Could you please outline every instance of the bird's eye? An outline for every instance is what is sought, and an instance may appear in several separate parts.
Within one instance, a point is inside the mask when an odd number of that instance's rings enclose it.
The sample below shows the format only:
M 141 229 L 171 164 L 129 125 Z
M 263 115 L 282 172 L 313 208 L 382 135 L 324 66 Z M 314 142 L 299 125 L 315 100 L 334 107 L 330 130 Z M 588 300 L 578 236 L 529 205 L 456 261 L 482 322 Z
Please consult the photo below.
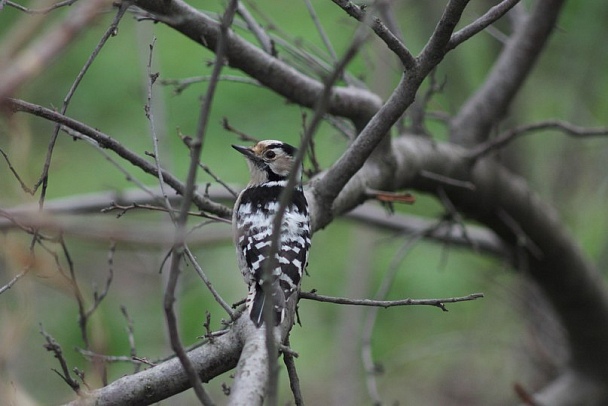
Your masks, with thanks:
M 268 151 L 266 151 L 264 155 L 266 159 L 271 159 L 275 158 L 276 154 L 274 151 L 270 150 Z

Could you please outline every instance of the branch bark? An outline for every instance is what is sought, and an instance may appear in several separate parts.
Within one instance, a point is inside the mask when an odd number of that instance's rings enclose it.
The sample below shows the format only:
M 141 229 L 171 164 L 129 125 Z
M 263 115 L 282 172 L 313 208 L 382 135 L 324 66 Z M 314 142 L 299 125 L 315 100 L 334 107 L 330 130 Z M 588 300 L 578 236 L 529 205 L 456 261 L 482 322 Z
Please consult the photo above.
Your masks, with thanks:
M 367 187 L 386 182 L 387 177 L 393 181 L 395 188 L 411 188 L 421 191 L 435 193 L 438 186 L 443 187 L 455 207 L 491 228 L 514 250 L 519 250 L 529 262 L 518 264 L 541 288 L 552 304 L 568 334 L 571 353 L 570 367 L 578 374 L 589 377 L 591 382 L 599 381 L 608 374 L 608 348 L 604 345 L 608 340 L 608 300 L 605 283 L 595 268 L 584 257 L 579 248 L 566 232 L 553 209 L 542 202 L 526 185 L 524 181 L 491 160 L 481 160 L 471 168 L 465 149 L 449 144 L 438 144 L 426 139 L 415 137 L 401 137 L 393 141 L 397 166 L 393 172 L 384 173 L 371 163 L 364 166 L 346 186 L 334 204 L 335 215 L 344 213 L 359 205 Z M 473 183 L 475 190 L 446 186 L 435 179 L 419 175 L 422 170 Z M 201 363 L 193 361 L 206 381 L 213 376 L 207 369 L 206 363 L 217 363 L 216 355 L 206 354 L 210 359 Z M 229 351 L 218 356 L 236 360 L 243 344 L 233 344 Z M 522 228 L 517 230 L 505 222 L 503 211 Z M 307 198 L 314 203 L 314 192 L 309 192 Z M 126 377 L 132 384 L 139 385 L 134 378 Z M 328 224 L 316 223 L 314 227 L 318 229 Z M 235 361 L 223 369 L 229 369 L 237 365 Z M 311 204 L 312 210 L 319 210 L 319 205 Z M 220 341 L 236 339 L 228 336 Z M 314 218 L 325 218 L 318 214 Z M 199 348 L 194 354 L 201 354 Z M 538 248 L 540 255 L 536 251 L 533 246 Z
M 392 142 L 397 165 L 394 172 L 383 172 L 380 166 L 368 162 L 346 185 L 334 203 L 333 208 L 335 216 L 346 212 L 359 205 L 367 187 L 373 188 L 391 181 L 396 189 L 407 188 L 435 194 L 439 186 L 443 188 L 457 209 L 492 229 L 507 244 L 521 253 L 526 261 L 517 265 L 538 284 L 554 307 L 568 335 L 571 354 L 571 367 L 579 373 L 599 381 L 608 374 L 608 349 L 604 344 L 608 339 L 608 297 L 606 285 L 593 265 L 585 258 L 577 244 L 571 238 L 563 227 L 553 208 L 544 203 L 527 186 L 523 180 L 491 160 L 482 160 L 471 166 L 466 150 L 450 144 L 438 143 L 417 137 L 401 137 Z M 430 177 L 420 176 L 421 170 L 472 183 L 475 190 L 447 186 Z M 319 210 L 319 206 L 314 204 L 315 192 L 310 195 L 311 206 Z M 315 223 L 314 229 L 323 228 L 328 223 Z M 316 219 L 326 219 L 324 215 L 316 215 Z
M 228 36 L 226 58 L 229 65 L 244 72 L 275 92 L 302 106 L 313 108 L 323 91 L 324 86 L 322 82 L 309 77 L 231 32 Z M 134 3 L 139 7 L 151 13 L 154 17 L 212 51 L 216 48 L 220 30 L 220 24 L 181 0 L 173 0 L 169 2 L 161 0 L 139 0 Z M 381 105 L 381 99 L 376 95 L 366 90 L 350 87 L 333 88 L 328 105 L 328 114 L 346 117 L 363 126 L 377 111 Z
M 173 358 L 151 368 L 132 375 L 123 377 L 102 388 L 85 393 L 77 399 L 69 403 L 70 406 L 107 405 L 119 405 L 132 404 L 143 405 L 152 404 L 182 392 L 190 388 L 188 377 L 178 358 Z M 207 382 L 214 377 L 236 367 L 243 344 L 239 337 L 239 332 L 245 323 L 245 317 L 241 317 L 235 323 L 228 333 L 188 352 L 189 358 L 203 382 Z
M 25 112 L 58 123 L 86 136 L 88 138 L 96 142 L 100 147 L 109 149 L 125 160 L 138 167 L 145 172 L 158 177 L 158 167 L 127 148 L 115 139 L 108 135 L 76 120 L 44 107 L 16 99 L 8 98 L 3 101 L 8 108 L 15 112 Z M 227 207 L 213 202 L 197 193 L 193 193 L 192 200 L 199 209 L 213 213 L 223 218 L 230 218 L 231 212 Z M 184 184 L 172 174 L 163 170 L 163 178 L 165 182 L 175 190 L 178 194 L 183 195 L 186 190 Z
M 512 35 L 497 60 L 488 77 L 474 95 L 469 98 L 451 122 L 451 140 L 458 144 L 471 146 L 484 141 L 489 135 L 491 128 L 505 116 L 512 101 L 530 73 L 555 26 L 564 0 L 540 0 L 533 11 Z

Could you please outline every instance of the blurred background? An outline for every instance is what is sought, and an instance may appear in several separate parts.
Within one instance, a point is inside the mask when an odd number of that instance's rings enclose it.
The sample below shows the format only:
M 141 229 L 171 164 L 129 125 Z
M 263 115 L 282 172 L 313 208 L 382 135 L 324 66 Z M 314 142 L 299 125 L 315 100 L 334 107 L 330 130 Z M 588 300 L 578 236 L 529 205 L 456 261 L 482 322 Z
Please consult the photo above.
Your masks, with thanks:
M 564 358 L 559 327 L 551 322 L 550 311 L 525 280 L 501 260 L 340 218 L 314 235 L 309 267 L 302 290 L 316 289 L 321 294 L 358 298 L 373 297 L 388 273 L 397 272 L 386 299 L 455 297 L 483 291 L 485 299 L 448 305 L 449 313 L 432 307 L 399 307 L 379 310 L 373 329 L 366 327 L 372 310 L 301 300 L 299 312 L 302 324 L 293 328 L 290 344 L 300 356 L 296 361 L 305 401 L 309 404 L 370 405 L 364 342 L 369 339 L 378 391 L 385 404 L 507 405 L 517 403 L 516 383 L 534 392 L 551 378 Z M 174 230 L 167 214 L 142 210 L 116 211 L 60 217 L 80 231 L 64 235 L 69 261 L 58 243 L 49 242 L 30 255 L 31 234 L 4 226 L 0 239 L 0 287 L 29 266 L 31 270 L 0 297 L 0 404 L 58 404 L 75 398 L 71 390 L 52 370 L 61 368 L 54 356 L 45 350 L 41 327 L 59 342 L 69 366 L 85 372 L 86 382 L 94 388 L 135 370 L 131 363 L 92 364 L 75 349 L 85 347 L 79 327 L 77 302 L 67 278 L 71 263 L 87 308 L 113 275 L 106 297 L 91 316 L 87 330 L 93 352 L 129 357 L 131 350 L 123 306 L 131 320 L 137 356 L 154 361 L 171 355 L 162 305 L 167 256 Z M 152 115 L 159 142 L 159 158 L 164 166 L 183 180 L 190 160 L 179 135 L 194 135 L 206 82 L 197 82 L 178 92 L 164 81 L 211 75 L 213 54 L 161 24 L 137 20 L 128 12 L 79 85 L 66 114 L 106 133 L 142 156 L 154 149 L 149 122 L 144 111 L 147 95 L 147 66 L 152 43 L 152 72 L 160 73 L 152 94 Z M 504 123 L 497 123 L 497 130 L 556 117 L 583 126 L 605 126 L 608 100 L 606 1 L 567 2 L 555 32 Z M 586 254 L 604 271 L 608 262 L 607 172 L 608 144 L 605 138 L 574 139 L 555 132 L 543 132 L 519 138 L 500 155 L 512 170 L 524 176 L 543 199 L 555 206 Z M 243 142 L 221 125 L 224 118 L 236 129 L 258 139 L 279 139 L 298 145 L 305 110 L 258 86 L 233 80 L 221 81 L 216 93 L 201 159 L 218 178 L 238 189 L 248 181 L 247 165 L 229 145 Z M 95 147 L 60 133 L 53 155 L 47 192 L 47 203 L 104 192 L 121 193 L 138 188 L 138 182 L 155 188 L 157 180 L 113 156 L 120 169 Z M 428 104 L 427 130 L 440 142 L 448 136 L 446 123 L 434 118 L 454 114 L 483 81 L 510 30 L 506 18 L 451 52 L 434 75 L 443 88 Z M 20 89 L 16 97 L 48 107 L 59 107 L 74 80 L 116 13 L 110 9 L 39 75 Z M 228 304 L 244 298 L 246 288 L 237 269 L 229 225 L 192 217 L 191 247 L 207 275 Z M 330 59 L 304 1 L 269 0 L 246 4 L 259 21 L 292 46 L 278 46 L 280 57 L 298 61 L 297 49 L 305 49 L 326 61 Z M 39 178 L 54 125 L 25 114 L 3 114 L 0 123 L 0 146 L 25 184 L 31 187 Z M 211 313 L 211 329 L 220 329 L 226 316 L 190 265 L 182 272 L 176 302 L 184 345 L 195 344 L 204 333 L 205 312 Z M 385 99 L 399 80 L 400 72 L 395 60 L 379 41 L 370 40 L 348 71 Z M 439 18 L 445 1 L 409 1 L 393 2 L 393 14 L 412 53 L 419 53 Z M 72 8 L 60 8 L 47 15 L 27 14 L 3 2 L 0 11 L 0 57 L 6 56 L 16 37 L 30 26 L 35 41 L 70 14 Z M 348 46 L 357 25 L 330 1 L 311 1 L 338 56 Z M 24 192 L 4 159 L 0 161 L 0 209 L 38 203 L 40 190 L 34 197 Z M 320 167 L 329 167 L 348 145 L 348 138 L 325 122 L 314 137 Z M 395 210 L 433 220 L 446 213 L 440 201 L 415 192 L 416 204 Z M 492 1 L 471 2 L 462 21 L 471 22 L 496 3 Z M 222 383 L 232 384 L 228 373 L 207 385 L 214 399 L 223 404 Z M 225 3 L 190 1 L 194 7 L 222 13 Z M 188 392 L 168 400 L 163 404 L 193 404 L 196 398 Z M 281 398 L 284 405 L 291 401 L 286 373 L 282 367 Z M 158 243 L 130 240 L 125 231 L 158 238 Z M 202 170 L 198 178 L 201 184 L 219 184 Z M 30 9 L 44 6 L 43 1 L 19 2 Z M 243 77 L 242 73 L 225 68 L 222 74 Z M 237 32 L 251 39 L 241 28 Z

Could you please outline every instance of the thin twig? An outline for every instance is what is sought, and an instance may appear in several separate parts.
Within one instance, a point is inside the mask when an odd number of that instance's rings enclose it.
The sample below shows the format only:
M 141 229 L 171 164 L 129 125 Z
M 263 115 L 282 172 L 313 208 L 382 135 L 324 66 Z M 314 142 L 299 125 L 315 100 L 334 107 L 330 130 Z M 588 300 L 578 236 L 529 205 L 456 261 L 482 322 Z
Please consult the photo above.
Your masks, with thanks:
M 6 284 L 4 286 L 0 287 L 0 294 L 1 294 L 8 290 L 12 288 L 15 283 L 24 276 L 26 275 L 30 268 L 29 267 L 27 268 L 16 275 Z
M 224 129 L 237 135 L 238 135 L 240 140 L 255 143 L 259 142 L 260 141 L 256 138 L 251 136 L 237 129 L 230 124 L 227 117 L 223 117 L 222 121 L 222 125 Z
M 152 105 L 153 86 L 157 79 L 159 74 L 157 73 L 152 73 L 152 67 L 154 47 L 156 42 L 156 38 L 155 36 L 149 46 L 149 52 L 146 66 L 147 72 L 147 96 L 146 103 L 144 107 L 146 117 L 149 123 L 154 152 L 153 157 L 157 168 L 159 189 L 160 187 L 163 202 L 172 221 L 176 221 L 173 210 L 166 191 L 162 168 L 161 169 L 160 158 L 159 142 L 154 119 Z
M 296 406 L 303 406 L 304 404 L 303 397 L 301 391 L 300 383 L 295 364 L 295 358 L 293 354 L 289 351 L 283 351 L 283 359 L 288 373 L 290 385 L 291 390 L 294 397 L 294 401 Z M 290 345 L 289 334 L 284 341 L 285 346 L 289 347 Z
M 72 390 L 78 394 L 80 393 L 80 384 L 76 380 L 71 377 L 70 371 L 66 361 L 63 355 L 62 348 L 52 336 L 44 330 L 42 324 L 40 324 L 40 334 L 44 337 L 46 342 L 43 346 L 46 350 L 52 352 L 59 362 L 61 367 L 61 372 L 55 369 L 52 370 L 57 373 L 70 387 Z
M 119 22 L 130 5 L 130 1 L 126 1 L 121 4 L 117 13 L 113 21 L 105 32 L 93 51 L 81 69 L 64 98 L 62 107 L 60 112 L 63 116 L 66 112 L 70 102 L 84 76 L 107 41 L 111 36 L 115 35 Z M 42 185 L 42 190 L 39 202 L 41 209 L 43 206 L 48 185 L 48 176 L 54 149 L 58 135 L 61 126 L 59 122 L 56 122 L 47 150 L 45 161 L 42 172 L 38 181 L 33 188 L 34 192 Z
M 98 143 L 101 148 L 109 149 L 128 162 L 139 168 L 145 172 L 154 176 L 158 176 L 158 171 L 156 167 L 147 160 L 130 150 L 110 136 L 83 123 L 44 107 L 17 99 L 9 98 L 4 100 L 8 107 L 14 111 L 20 111 L 35 115 L 61 124 L 76 131 Z M 229 218 L 231 215 L 231 210 L 227 207 L 210 201 L 199 194 L 194 194 L 192 199 L 199 209 L 219 215 L 220 217 Z M 185 185 L 170 173 L 163 169 L 163 176 L 166 183 L 170 186 L 178 193 L 183 195 L 185 191 Z
M 122 355 L 106 355 L 97 353 L 93 351 L 80 348 L 77 347 L 76 350 L 78 352 L 84 357 L 91 360 L 97 359 L 107 363 L 113 363 L 122 362 L 131 363 L 137 365 L 143 365 L 154 366 L 157 364 L 150 361 L 145 358 L 134 356 L 134 357 Z
M 492 24 L 499 19 L 521 1 L 519 0 L 503 0 L 502 2 L 491 8 L 483 15 L 470 24 L 456 32 L 453 33 L 447 46 L 448 51 L 449 50 L 453 49 Z
M 187 246 L 184 252 L 186 256 L 195 269 L 200 278 L 201 278 L 215 299 L 221 307 L 225 310 L 233 321 L 235 317 L 235 313 L 230 305 L 226 303 L 219 293 L 217 292 L 209 279 L 198 263 L 195 256 Z
M 85 316 L 88 320 L 101 303 L 105 297 L 106 297 L 113 279 L 114 271 L 114 255 L 116 247 L 116 244 L 113 240 L 110 244 L 110 247 L 108 251 L 108 275 L 105 286 L 102 292 L 100 294 L 95 288 L 93 296 L 93 303 L 90 308 L 86 311 Z
M 352 17 L 369 26 L 380 39 L 385 42 L 389 49 L 395 53 L 403 65 L 406 71 L 414 68 L 417 64 L 416 59 L 398 37 L 389 29 L 384 24 L 380 19 L 369 15 L 365 9 L 347 0 L 331 0 Z
M 463 189 L 473 191 L 476 189 L 475 184 L 469 181 L 465 181 L 453 178 L 451 178 L 438 174 L 425 170 L 421 170 L 419 175 L 424 178 L 430 179 L 444 185 Z
M 135 360 L 138 358 L 136 348 L 134 334 L 134 323 L 127 311 L 127 307 L 121 304 L 120 309 L 127 323 L 126 331 L 127 330 L 130 352 L 130 359 Z M 140 371 L 141 366 L 141 362 L 135 362 L 134 374 Z
M 309 0 L 303 0 L 306 6 L 312 20 L 317 30 L 320 37 L 328 52 L 331 57 L 331 59 L 334 63 L 338 59 L 335 51 L 330 40 L 329 39 L 315 11 L 313 6 Z
M 0 153 L 4 158 L 6 162 L 9 167 L 9 169 L 13 174 L 16 179 L 19 183 L 23 191 L 27 193 L 28 194 L 33 195 L 36 191 L 30 188 L 29 188 L 21 178 L 14 167 L 13 166 L 7 154 L 0 148 Z
M 251 14 L 242 2 L 239 2 L 237 9 L 238 14 L 245 22 L 250 31 L 254 34 L 263 50 L 270 55 L 276 56 L 276 52 L 273 41 Z
M 199 76 L 182 79 L 161 79 L 160 84 L 166 86 L 173 86 L 173 92 L 176 94 L 180 94 L 190 86 L 196 83 L 209 82 L 212 77 L 208 75 L 203 76 Z M 247 84 L 261 87 L 262 86 L 260 82 L 254 79 L 248 77 L 232 75 L 220 75 L 219 81 L 223 81 Z
M 64 0 L 47 7 L 35 9 L 26 7 L 12 1 L 6 1 L 6 5 L 10 6 L 28 14 L 46 14 L 59 8 L 70 6 L 77 2 L 79 0 Z
M 175 291 L 180 272 L 182 259 L 187 248 L 185 241 L 187 233 L 186 226 L 189 208 L 195 193 L 197 172 L 199 167 L 201 153 L 212 103 L 220 74 L 224 64 L 224 58 L 227 47 L 229 27 L 232 23 L 238 4 L 238 0 L 231 0 L 224 13 L 220 26 L 220 33 L 216 49 L 216 57 L 209 85 L 202 102 L 196 134 L 190 146 L 190 163 L 185 186 L 184 195 L 176 223 L 175 237 L 172 252 L 170 271 L 164 298 L 164 308 L 170 339 L 171 347 L 179 359 L 200 402 L 205 405 L 212 405 L 213 402 L 203 387 L 200 378 L 185 351 L 180 339 L 175 312 L 173 306 L 175 299 Z
M 299 298 L 304 299 L 336 304 L 388 308 L 398 306 L 431 306 L 440 308 L 443 311 L 448 311 L 444 304 L 449 303 L 455 303 L 475 300 L 484 297 L 484 293 L 475 293 L 460 297 L 441 298 L 433 299 L 412 299 L 408 298 L 399 300 L 386 300 L 364 299 L 357 299 L 329 296 L 317 294 L 314 290 L 310 292 L 300 292 Z
M 272 293 L 272 271 L 277 264 L 276 255 L 279 248 L 281 226 L 287 206 L 291 199 L 297 181 L 298 170 L 291 170 L 286 186 L 279 197 L 279 205 L 272 224 L 273 232 L 267 261 L 263 270 L 263 282 L 262 287 L 266 296 L 264 311 L 264 323 L 268 326 L 274 325 L 274 317 Z M 293 168 L 299 168 L 302 162 L 311 139 L 327 110 L 333 86 L 340 77 L 348 64 L 355 56 L 367 37 L 362 31 L 358 30 L 351 44 L 342 57 L 337 63 L 332 73 L 325 82 L 323 92 L 317 103 L 310 123 L 300 143 L 298 151 L 294 159 Z M 266 344 L 269 357 L 269 378 L 267 392 L 269 405 L 277 404 L 277 396 L 278 366 L 275 355 L 277 353 L 273 330 L 266 327 Z
M 84 297 L 80 289 L 76 276 L 75 267 L 63 236 L 59 235 L 59 242 L 69 270 L 69 279 L 73 289 L 75 297 L 77 301 L 79 314 L 78 321 L 83 341 L 88 350 L 90 346 L 87 329 L 87 325 L 89 320 L 89 316 L 86 311 Z M 53 253 L 57 267 L 62 269 L 58 255 Z
M 462 215 L 456 208 L 443 187 L 439 187 L 437 190 L 437 194 L 442 204 L 446 210 L 446 219 L 450 220 L 450 224 L 455 223 L 459 226 L 462 235 L 464 239 L 473 249 L 477 253 L 479 253 L 479 248 L 475 241 L 471 239 L 468 232 Z M 449 247 L 449 242 L 445 245 Z
M 122 212 L 117 217 L 121 216 L 126 212 L 132 210 L 141 209 L 145 210 L 167 212 L 168 210 L 164 207 L 155 206 L 146 204 L 134 203 L 127 205 L 121 205 L 113 202 L 110 206 L 100 209 L 102 213 L 110 212 L 116 210 L 121 210 Z M 203 212 L 199 212 L 189 211 L 187 216 L 206 218 L 216 222 L 221 222 L 227 224 L 231 224 L 231 221 L 227 219 L 215 216 L 213 216 Z M 177 208 L 172 210 L 176 213 L 178 212 Z
M 367 373 L 366 378 L 366 385 L 370 396 L 374 404 L 378 405 L 382 403 L 380 395 L 378 391 L 376 377 L 376 363 L 374 362 L 371 345 L 374 328 L 378 313 L 378 307 L 368 310 L 363 324 L 361 342 L 361 355 L 364 366 Z M 383 279 L 374 296 L 374 300 L 383 302 L 388 293 L 399 270 L 399 265 L 408 254 L 415 243 L 426 235 L 430 234 L 441 227 L 442 221 L 439 221 L 420 231 L 409 238 L 393 258 Z
M 309 145 L 307 149 L 308 156 L 312 169 L 308 170 L 305 170 L 306 175 L 311 178 L 322 171 L 317 158 L 314 137 L 309 140 L 310 141 Z M 306 123 L 306 119 L 307 117 L 306 112 L 303 111 L 301 114 L 302 125 L 303 131 L 302 136 L 306 133 L 307 124 Z
M 214 173 L 207 165 L 200 163 L 199 166 L 218 183 L 221 185 L 236 199 L 238 195 L 238 193 L 225 182 Z
M 553 119 L 534 123 L 528 124 L 505 131 L 493 139 L 477 146 L 468 151 L 467 158 L 474 161 L 486 155 L 491 152 L 504 147 L 517 138 L 523 135 L 544 130 L 556 130 L 573 137 L 582 138 L 608 135 L 608 127 L 602 127 L 590 128 L 578 126 L 562 120 Z
M 98 141 L 82 133 L 64 125 L 61 125 L 61 130 L 75 139 L 81 139 L 94 147 L 104 158 L 106 160 L 119 170 L 125 177 L 129 181 L 146 193 L 155 201 L 159 204 L 163 204 L 162 199 L 157 195 L 146 185 L 135 177 L 124 167 L 122 163 L 112 157 Z M 159 177 L 162 176 L 161 171 L 157 168 L 157 173 Z M 159 188 L 159 191 L 162 195 L 163 190 Z

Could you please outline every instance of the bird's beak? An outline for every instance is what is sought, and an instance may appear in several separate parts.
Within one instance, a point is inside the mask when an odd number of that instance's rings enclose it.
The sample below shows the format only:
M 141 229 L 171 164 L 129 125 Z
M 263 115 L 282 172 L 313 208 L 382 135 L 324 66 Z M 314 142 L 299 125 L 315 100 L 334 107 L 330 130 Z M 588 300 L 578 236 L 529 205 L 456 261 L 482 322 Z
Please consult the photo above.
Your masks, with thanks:
M 250 147 L 241 146 L 237 145 L 232 145 L 233 148 L 248 158 L 252 160 L 257 160 L 257 158 L 253 151 Z

